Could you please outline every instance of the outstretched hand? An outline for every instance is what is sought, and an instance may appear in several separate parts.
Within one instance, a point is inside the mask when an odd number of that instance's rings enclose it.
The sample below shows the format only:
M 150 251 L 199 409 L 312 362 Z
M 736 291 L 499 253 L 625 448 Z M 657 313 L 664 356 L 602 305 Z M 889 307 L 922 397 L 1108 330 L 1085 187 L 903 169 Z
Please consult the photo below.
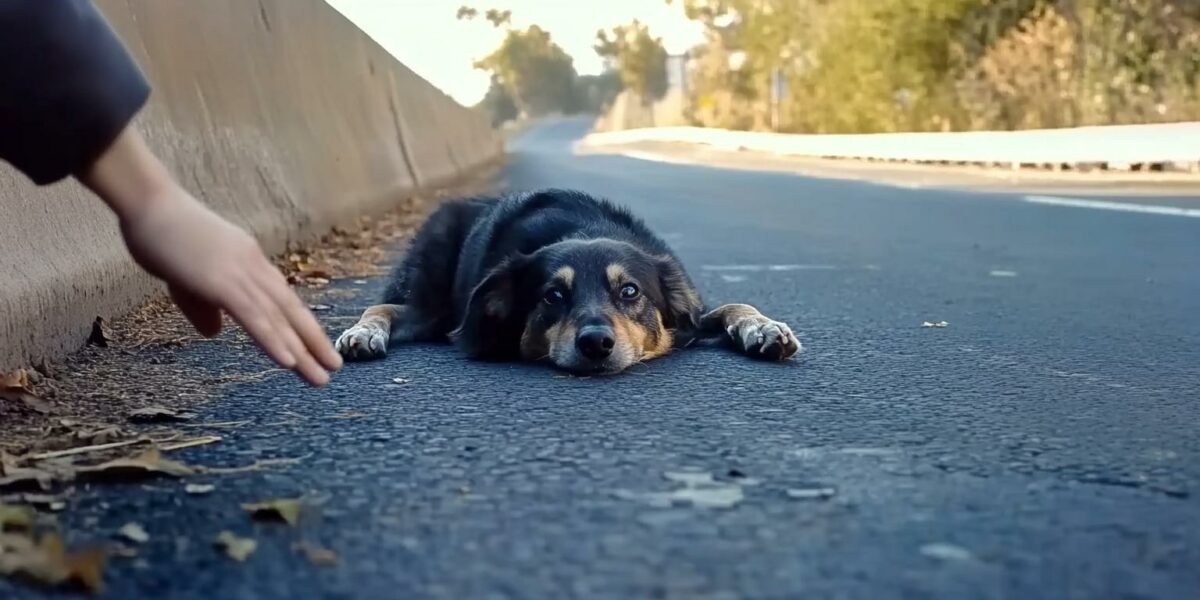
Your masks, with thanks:
M 137 132 L 128 128 L 80 179 L 104 199 L 118 215 L 122 234 L 133 259 L 150 273 L 166 282 L 174 302 L 202 335 L 213 336 L 221 330 L 222 312 L 228 313 L 278 365 L 296 371 L 312 385 L 320 386 L 329 382 L 329 371 L 339 369 L 342 361 L 313 315 L 288 285 L 283 275 L 270 263 L 253 237 L 208 209 L 179 186 L 147 148 Z

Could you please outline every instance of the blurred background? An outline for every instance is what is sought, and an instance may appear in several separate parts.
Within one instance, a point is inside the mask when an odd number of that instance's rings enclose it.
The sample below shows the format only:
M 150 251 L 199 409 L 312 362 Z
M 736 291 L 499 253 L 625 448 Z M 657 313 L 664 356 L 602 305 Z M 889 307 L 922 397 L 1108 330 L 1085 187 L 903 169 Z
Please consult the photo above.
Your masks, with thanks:
M 332 0 L 332 4 L 412 68 L 463 103 L 487 112 L 495 124 L 553 114 L 594 113 L 603 115 L 599 129 L 686 125 L 747 130 L 816 133 L 1000 130 L 1182 121 L 1200 119 L 1200 3 L 1187 0 L 622 0 L 594 3 L 511 0 L 507 2 L 389 2 L 385 0 Z

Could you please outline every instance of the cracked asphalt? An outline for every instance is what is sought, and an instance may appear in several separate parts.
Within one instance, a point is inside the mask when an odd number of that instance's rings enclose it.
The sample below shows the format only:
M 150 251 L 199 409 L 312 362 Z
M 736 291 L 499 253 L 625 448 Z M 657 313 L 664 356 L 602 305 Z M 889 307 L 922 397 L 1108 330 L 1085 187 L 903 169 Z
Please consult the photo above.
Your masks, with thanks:
M 717 348 L 688 349 L 611 378 L 571 379 L 543 367 L 469 362 L 444 345 L 397 347 L 386 360 L 348 365 L 326 390 L 308 390 L 286 374 L 240 385 L 209 406 L 199 421 L 252 421 L 216 444 L 173 453 L 197 464 L 244 464 L 259 458 L 302 457 L 300 464 L 247 474 L 196 478 L 217 485 L 214 494 L 190 497 L 176 481 L 82 489 L 62 518 L 72 540 L 98 539 L 129 521 L 141 522 L 152 537 L 137 560 L 114 561 L 107 578 L 110 598 L 1200 598 L 1200 220 L 1028 204 L 997 193 L 902 189 L 861 182 L 655 163 L 614 156 L 573 156 L 568 149 L 587 124 L 567 119 L 534 129 L 516 142 L 503 182 L 508 188 L 577 187 L 631 206 L 675 246 L 709 303 L 748 302 L 792 326 L 807 349 L 788 364 L 763 364 Z M 250 523 L 238 503 L 304 495 L 309 510 L 295 529 Z M 381 293 L 383 281 L 335 283 L 355 292 L 322 315 L 334 336 Z M 207 343 L 186 350 L 189 360 L 209 365 L 266 365 L 229 344 Z M 213 551 L 211 540 L 222 528 L 258 538 L 259 550 L 242 565 Z M 315 568 L 291 548 L 302 539 L 337 551 L 337 567 Z M 0 598 L 44 597 L 0 579 Z

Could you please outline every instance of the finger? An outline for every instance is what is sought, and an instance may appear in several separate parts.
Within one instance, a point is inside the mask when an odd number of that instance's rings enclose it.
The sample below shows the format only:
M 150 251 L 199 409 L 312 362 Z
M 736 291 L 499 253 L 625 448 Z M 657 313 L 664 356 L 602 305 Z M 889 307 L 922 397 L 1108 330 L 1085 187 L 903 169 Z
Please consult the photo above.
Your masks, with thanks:
M 298 360 L 288 347 L 285 339 L 278 334 L 269 315 L 260 304 L 242 289 L 235 288 L 228 295 L 228 299 L 225 303 L 226 309 L 231 316 L 275 363 L 286 369 L 295 369 Z
M 282 339 L 296 359 L 293 369 L 307 381 L 311 384 L 318 387 L 325 385 L 329 380 L 329 376 L 326 370 L 318 364 L 316 360 L 307 349 L 286 317 L 267 293 L 251 283 L 251 288 L 247 290 L 253 300 L 259 304 L 269 316 L 273 324 L 274 330 Z
M 169 286 L 169 294 L 173 301 L 190 323 L 205 337 L 213 337 L 220 332 L 222 325 L 222 316 L 219 308 L 188 292 L 174 286 Z
M 334 348 L 324 330 L 308 308 L 292 289 L 287 284 L 283 276 L 268 265 L 273 274 L 266 282 L 267 292 L 275 300 L 308 352 L 327 370 L 336 371 L 342 367 L 342 357 Z

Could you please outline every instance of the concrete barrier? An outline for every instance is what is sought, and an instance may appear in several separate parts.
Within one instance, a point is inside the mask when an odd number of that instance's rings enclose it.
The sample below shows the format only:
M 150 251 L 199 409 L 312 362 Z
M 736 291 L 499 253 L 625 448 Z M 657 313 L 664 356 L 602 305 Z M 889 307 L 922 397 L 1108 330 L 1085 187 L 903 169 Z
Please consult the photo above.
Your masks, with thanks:
M 97 0 L 97 4 L 127 44 L 155 87 L 150 103 L 136 124 L 183 185 L 219 212 L 253 232 L 269 252 L 281 251 L 290 242 L 308 239 L 361 214 L 378 211 L 420 187 L 436 187 L 500 157 L 503 145 L 484 117 L 462 107 L 394 59 L 366 35 L 321 0 Z M 0 371 L 80 347 L 95 316 L 113 317 L 129 310 L 159 287 L 132 264 L 118 236 L 115 220 L 103 205 L 72 180 L 37 189 L 19 173 L 0 162 Z

